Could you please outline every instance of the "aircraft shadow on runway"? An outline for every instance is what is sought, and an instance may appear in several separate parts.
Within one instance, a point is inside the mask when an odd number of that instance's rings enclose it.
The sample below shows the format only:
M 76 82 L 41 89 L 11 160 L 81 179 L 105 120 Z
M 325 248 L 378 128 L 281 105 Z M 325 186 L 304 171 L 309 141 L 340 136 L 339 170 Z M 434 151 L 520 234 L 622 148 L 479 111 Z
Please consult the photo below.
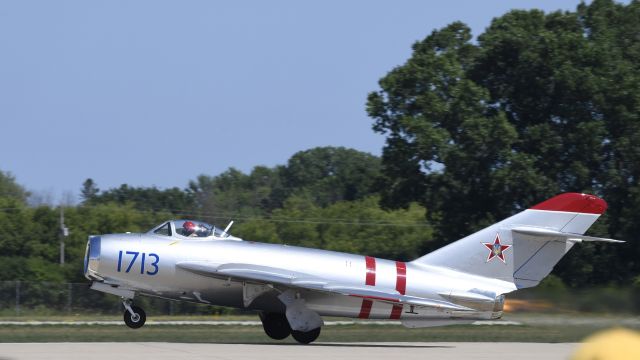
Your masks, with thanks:
M 231 345 L 255 345 L 288 346 L 302 346 L 325 347 L 341 347 L 374 348 L 442 348 L 454 348 L 454 346 L 431 345 L 391 344 L 376 344 L 348 343 L 325 343 L 319 342 L 306 345 L 302 345 L 295 343 L 268 343 L 224 343 Z

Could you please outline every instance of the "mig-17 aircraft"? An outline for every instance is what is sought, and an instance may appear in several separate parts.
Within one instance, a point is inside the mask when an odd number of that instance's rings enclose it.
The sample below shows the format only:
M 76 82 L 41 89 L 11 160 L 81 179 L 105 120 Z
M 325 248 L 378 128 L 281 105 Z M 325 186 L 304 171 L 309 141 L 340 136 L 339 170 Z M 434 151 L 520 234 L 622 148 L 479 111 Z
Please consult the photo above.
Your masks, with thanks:
M 137 296 L 145 296 L 254 310 L 258 312 L 266 334 L 273 339 L 284 339 L 290 335 L 300 343 L 310 343 L 317 339 L 325 316 L 332 316 L 365 319 L 394 319 L 411 328 L 467 323 L 479 320 L 498 319 L 502 316 L 505 295 L 516 290 L 535 286 L 550 273 L 556 263 L 577 243 L 585 241 L 621 242 L 615 240 L 582 235 L 607 208 L 606 202 L 596 196 L 576 193 L 565 193 L 552 198 L 410 262 L 388 260 L 367 256 L 284 245 L 245 241 L 228 233 L 231 224 L 223 229 L 196 220 L 174 220 L 165 222 L 142 234 L 116 234 L 89 236 L 84 267 L 85 276 L 92 281 L 92 289 L 119 296 L 123 299 L 125 324 L 132 328 L 144 326 L 146 313 L 132 303 Z

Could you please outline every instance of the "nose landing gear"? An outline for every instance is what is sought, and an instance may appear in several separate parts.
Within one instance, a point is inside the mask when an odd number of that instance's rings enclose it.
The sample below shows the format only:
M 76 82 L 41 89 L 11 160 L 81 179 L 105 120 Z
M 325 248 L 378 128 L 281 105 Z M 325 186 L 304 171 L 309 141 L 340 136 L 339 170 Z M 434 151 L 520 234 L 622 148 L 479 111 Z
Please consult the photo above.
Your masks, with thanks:
M 146 320 L 146 314 L 142 308 L 135 306 L 131 306 L 131 300 L 127 299 L 127 300 L 123 301 L 123 306 L 125 307 L 124 316 L 124 322 L 128 327 L 133 329 L 137 329 L 141 327 L 145 324 Z

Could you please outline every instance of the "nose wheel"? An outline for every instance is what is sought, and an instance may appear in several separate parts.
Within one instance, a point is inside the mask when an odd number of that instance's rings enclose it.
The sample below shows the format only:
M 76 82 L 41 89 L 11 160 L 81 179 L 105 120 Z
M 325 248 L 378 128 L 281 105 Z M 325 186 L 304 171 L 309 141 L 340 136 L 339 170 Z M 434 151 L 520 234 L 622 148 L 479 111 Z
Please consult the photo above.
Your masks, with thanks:
M 146 314 L 142 308 L 135 306 L 131 305 L 130 301 L 124 301 L 123 304 L 125 308 L 124 316 L 123 316 L 125 324 L 130 328 L 137 329 L 141 327 L 145 324 L 146 320 Z

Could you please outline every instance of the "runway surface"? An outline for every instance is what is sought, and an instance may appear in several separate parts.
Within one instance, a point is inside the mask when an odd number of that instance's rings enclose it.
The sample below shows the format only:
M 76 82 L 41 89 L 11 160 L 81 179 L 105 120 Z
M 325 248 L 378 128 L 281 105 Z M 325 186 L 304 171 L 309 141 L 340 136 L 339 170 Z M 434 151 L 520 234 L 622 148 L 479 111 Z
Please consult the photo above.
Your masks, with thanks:
M 313 360 L 366 358 L 367 360 L 399 358 L 404 360 L 411 359 L 489 359 L 493 360 L 534 359 L 567 359 L 578 345 L 573 343 L 550 344 L 542 343 L 494 343 L 490 342 L 480 343 L 319 343 L 309 345 L 283 344 L 196 344 L 172 343 L 0 343 L 0 360 L 52 360 L 56 359 L 75 360 L 129 360 L 152 359 L 156 360 L 171 359 L 245 359 L 276 360 L 297 359 Z

